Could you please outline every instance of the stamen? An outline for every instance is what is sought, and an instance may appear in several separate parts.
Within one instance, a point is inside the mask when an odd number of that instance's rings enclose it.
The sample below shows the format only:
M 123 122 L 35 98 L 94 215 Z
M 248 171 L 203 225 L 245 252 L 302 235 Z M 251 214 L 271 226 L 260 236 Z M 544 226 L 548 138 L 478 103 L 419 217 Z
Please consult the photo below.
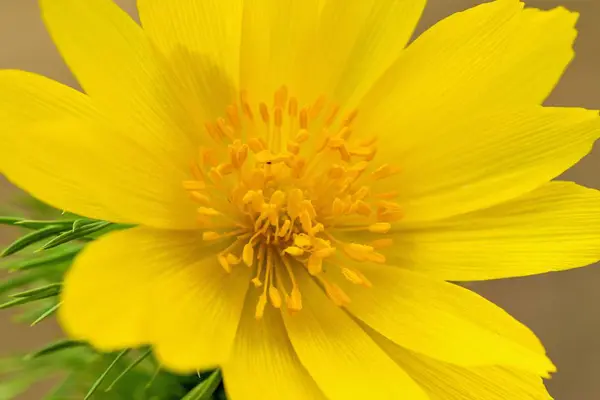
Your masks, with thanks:
M 280 89 L 275 92 L 274 101 L 274 107 L 277 108 L 285 108 L 285 105 L 287 100 L 288 94 L 288 90 L 287 88 L 284 84 Z
M 342 123 L 343 126 L 350 126 L 358 115 L 358 111 L 359 110 L 355 109 L 348 114 Z
M 273 286 L 272 285 L 269 289 L 269 297 L 272 305 L 276 308 L 281 308 L 282 301 L 281 296 L 277 288 Z
M 390 176 L 399 172 L 399 168 L 395 168 L 389 165 L 390 164 L 385 164 L 376 169 L 372 174 L 373 179 L 377 180 L 385 178 Z
M 343 214 L 345 207 L 346 209 L 344 202 L 340 199 L 336 197 L 333 202 L 332 207 L 332 212 L 334 216 L 339 216 Z
M 263 144 L 260 140 L 256 138 L 253 138 L 249 140 L 248 145 L 254 154 L 262 152 L 265 148 Z
M 335 283 L 331 283 L 321 276 L 317 276 L 317 278 L 323 286 L 329 298 L 338 306 L 342 306 L 351 302 L 351 301 L 347 294 Z
M 281 305 L 281 300 L 278 293 L 276 288 L 272 286 L 272 276 L 274 271 L 273 260 L 273 256 L 272 251 L 268 250 L 266 254 L 266 266 L 265 270 L 264 287 L 263 291 L 260 297 L 257 305 L 256 310 L 255 318 L 258 319 L 262 318 L 266 304 L 267 294 L 275 307 L 275 304 Z
M 275 108 L 274 117 L 274 125 L 279 128 L 281 128 L 283 121 L 282 109 L 280 107 L 276 107 L 278 108 Z
M 262 286 L 264 284 L 263 283 L 260 279 L 262 272 L 263 267 L 263 263 L 259 261 L 257 270 L 256 275 L 251 281 L 254 285 L 257 288 Z
M 236 265 L 240 263 L 241 261 L 241 259 L 234 255 L 230 253 L 228 253 L 226 257 L 227 262 L 231 265 Z
M 300 128 L 303 130 L 307 130 L 308 126 L 308 112 L 304 107 L 302 110 L 300 110 L 299 120 L 300 124 Z
M 276 233 L 277 236 L 281 237 L 285 237 L 288 232 L 290 229 L 291 225 L 291 221 L 288 219 L 287 218 L 284 222 L 282 227 Z
M 360 271 L 354 270 L 346 267 L 342 267 L 341 270 L 342 273 L 347 280 L 354 284 L 362 285 L 366 287 L 372 287 L 372 285 Z
M 294 311 L 300 311 L 302 308 L 302 297 L 299 288 L 296 286 L 294 286 L 290 294 L 290 298 L 287 305 L 289 310 Z
M 242 258 L 245 264 L 249 267 L 251 267 L 253 263 L 254 259 L 254 250 L 253 246 L 249 241 L 243 248 Z
M 202 237 L 203 240 L 206 241 L 217 240 L 217 239 L 221 238 L 221 234 L 217 233 L 218 232 L 206 231 L 208 232 L 203 232 Z
M 300 129 L 294 139 L 295 141 L 296 142 L 300 144 L 305 142 L 310 137 L 308 131 L 305 129 Z
M 240 234 L 245 232 L 245 230 L 243 229 L 237 229 L 239 230 L 235 230 L 221 234 L 217 232 L 211 231 L 207 231 L 203 232 L 202 237 L 203 241 L 209 241 L 221 239 L 239 235 Z
M 256 308 L 255 314 L 255 318 L 258 320 L 262 319 L 267 301 L 267 297 L 265 293 L 264 293 L 259 296 L 259 299 Z
M 231 105 L 226 107 L 226 113 L 228 117 L 229 122 L 236 130 L 240 130 L 241 128 L 241 122 L 238 115 L 237 107 L 235 105 Z
M 319 257 L 314 254 L 312 254 L 309 258 L 307 263 L 307 267 L 308 271 L 311 275 L 315 276 L 321 273 L 322 271 L 322 265 L 323 259 Z
M 380 213 L 378 212 L 377 218 L 379 221 L 386 222 L 390 222 L 388 223 L 395 222 L 400 220 L 404 217 L 404 213 L 402 211 L 396 210 L 398 211 L 385 211 Z
M 269 114 L 267 106 L 265 103 L 260 103 L 259 108 L 260 114 L 262 119 L 265 124 L 269 124 L 270 118 L 269 119 Z
M 298 114 L 298 102 L 296 98 L 294 97 L 293 96 L 290 100 L 289 104 L 288 113 L 290 117 L 296 117 Z
M 304 250 L 302 248 L 293 246 L 288 246 L 284 251 L 284 253 L 286 253 L 296 257 L 302 256 L 304 254 Z
M 228 261 L 226 256 L 222 254 L 218 254 L 217 258 L 219 263 L 224 270 L 228 273 L 231 273 L 232 269 L 231 270 L 231 266 Z
M 351 258 L 357 261 L 368 261 L 368 255 L 374 251 L 374 248 L 370 246 L 354 243 L 350 243 L 344 247 L 344 252 Z
M 199 214 L 203 216 L 217 216 L 221 215 L 221 213 L 215 209 L 213 208 L 204 207 L 201 207 L 197 208 L 198 215 Z
M 298 234 L 294 239 L 294 244 L 299 247 L 302 248 L 307 248 L 313 245 L 310 237 L 305 234 Z
M 336 265 L 343 258 L 356 262 L 386 263 L 384 249 L 393 245 L 393 239 L 387 236 L 395 223 L 403 217 L 402 206 L 393 200 L 399 197 L 396 191 L 372 193 L 374 181 L 387 179 L 401 170 L 392 164 L 374 165 L 372 161 L 377 153 L 377 138 L 358 131 L 353 125 L 359 110 L 351 110 L 344 115 L 339 111 L 343 108 L 321 96 L 307 106 L 299 107 L 298 98 L 290 95 L 286 86 L 281 86 L 273 95 L 272 101 L 251 103 L 247 92 L 240 92 L 239 101 L 224 108 L 222 117 L 205 124 L 206 131 L 215 143 L 199 150 L 198 159 L 192 163 L 190 178 L 182 183 L 182 187 L 196 204 L 204 242 L 236 239 L 229 247 L 217 254 L 217 262 L 228 273 L 241 262 L 251 270 L 251 282 L 260 289 L 254 317 L 263 318 L 267 304 L 280 309 L 284 304 L 289 313 L 302 310 L 301 288 L 296 279 L 295 273 L 307 273 L 320 284 L 332 301 L 339 306 L 347 305 L 351 300 L 336 282 L 325 279 L 326 269 L 338 268 L 341 273 L 336 278 L 369 288 L 372 283 L 355 267 Z M 361 233 L 360 243 L 342 242 L 331 234 L 339 233 L 352 239 L 357 231 Z
M 208 195 L 195 191 L 190 192 L 190 194 L 195 201 L 201 204 L 207 205 L 210 203 L 210 199 Z
M 372 213 L 372 210 L 368 203 L 365 202 L 361 200 L 358 201 L 353 204 L 356 213 L 367 217 Z
M 369 226 L 368 227 L 369 232 L 376 233 L 388 233 L 391 228 L 391 223 L 379 222 L 373 224 Z

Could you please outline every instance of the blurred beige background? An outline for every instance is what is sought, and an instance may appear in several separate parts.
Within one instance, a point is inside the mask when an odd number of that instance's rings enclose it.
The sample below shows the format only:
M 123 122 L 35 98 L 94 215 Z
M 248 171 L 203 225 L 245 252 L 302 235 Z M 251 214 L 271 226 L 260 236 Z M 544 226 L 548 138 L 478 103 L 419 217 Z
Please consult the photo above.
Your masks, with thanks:
M 476 284 L 472 287 L 502 306 L 533 329 L 541 337 L 560 372 L 547 384 L 556 400 L 600 400 L 600 267 L 591 267 L 582 269 L 533 277 Z M 14 68 L 34 71 L 66 83 L 74 84 L 74 80 L 56 52 L 40 20 L 36 0 L 0 0 L 0 68 Z M 581 12 L 576 59 L 549 100 L 549 105 L 571 105 L 600 109 L 600 0 L 532 0 L 525 3 L 540 8 L 550 8 L 560 5 Z M 60 330 L 49 320 L 34 328 L 10 324 L 10 313 L 3 311 L 0 315 L 0 356 L 32 348 L 60 335 Z M 449 14 L 482 2 L 470 0 L 430 0 L 419 28 L 419 32 Z M 564 177 L 600 189 L 600 147 Z M 135 13 L 135 0 L 115 0 L 129 12 Z M 14 232 L 0 227 L 0 245 L 6 243 Z M 25 395 L 24 399 L 36 400 L 42 397 L 41 387 Z M 0 181 L 0 205 L 10 189 Z

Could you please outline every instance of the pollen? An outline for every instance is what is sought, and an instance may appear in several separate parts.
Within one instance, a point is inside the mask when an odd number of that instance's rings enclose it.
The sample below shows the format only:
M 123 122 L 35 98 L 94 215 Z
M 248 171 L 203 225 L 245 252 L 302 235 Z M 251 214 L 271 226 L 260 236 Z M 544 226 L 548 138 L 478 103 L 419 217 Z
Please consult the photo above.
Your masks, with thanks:
M 254 102 L 246 92 L 242 92 L 237 103 L 226 107 L 222 117 L 205 125 L 205 133 L 210 139 L 209 144 L 199 150 L 199 157 L 192 162 L 190 178 L 181 184 L 197 204 L 198 221 L 203 241 L 223 243 L 215 260 L 227 274 L 235 268 L 250 268 L 251 284 L 258 290 L 255 317 L 260 320 L 268 306 L 294 313 L 302 310 L 302 288 L 298 283 L 298 274 L 305 273 L 320 286 L 334 304 L 342 307 L 352 301 L 339 284 L 340 280 L 371 289 L 371 283 L 361 271 L 361 263 L 386 263 L 385 249 L 393 245 L 390 235 L 394 223 L 402 218 L 402 207 L 394 201 L 396 192 L 378 192 L 378 182 L 401 172 L 395 165 L 376 162 L 377 137 L 372 135 L 355 135 L 353 123 L 361 115 L 357 109 L 345 110 L 321 96 L 311 103 L 304 105 L 283 86 L 274 93 L 273 103 Z

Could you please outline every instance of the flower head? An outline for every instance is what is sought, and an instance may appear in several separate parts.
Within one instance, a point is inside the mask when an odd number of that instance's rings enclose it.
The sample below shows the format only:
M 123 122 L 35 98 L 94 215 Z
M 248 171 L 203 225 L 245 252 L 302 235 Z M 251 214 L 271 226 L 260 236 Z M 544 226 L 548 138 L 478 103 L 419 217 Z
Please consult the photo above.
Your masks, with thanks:
M 491 302 L 448 281 L 481 280 L 535 274 L 587 265 L 600 259 L 600 194 L 570 182 L 549 182 L 587 154 L 600 132 L 597 111 L 540 106 L 571 59 L 576 15 L 560 8 L 547 12 L 525 8 L 517 0 L 501 0 L 476 7 L 443 20 L 406 47 L 424 6 L 424 0 L 285 0 L 138 0 L 141 27 L 108 0 L 41 0 L 42 14 L 56 45 L 81 85 L 83 93 L 28 72 L 0 72 L 2 140 L 0 170 L 13 182 L 53 206 L 89 217 L 138 226 L 101 237 L 78 256 L 65 281 L 59 318 L 68 334 L 106 351 L 150 343 L 165 368 L 183 372 L 221 366 L 229 395 L 234 399 L 346 399 L 376 397 L 384 400 L 549 398 L 539 379 L 555 369 L 535 335 Z

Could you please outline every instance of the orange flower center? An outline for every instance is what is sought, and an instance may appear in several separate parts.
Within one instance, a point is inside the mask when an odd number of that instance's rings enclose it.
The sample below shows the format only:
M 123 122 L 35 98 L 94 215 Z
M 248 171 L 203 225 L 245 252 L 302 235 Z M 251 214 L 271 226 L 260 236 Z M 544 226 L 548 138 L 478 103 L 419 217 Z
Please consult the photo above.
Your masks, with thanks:
M 253 108 L 243 92 L 238 105 L 227 106 L 225 117 L 206 125 L 206 131 L 215 142 L 214 146 L 201 149 L 199 158 L 192 168 L 194 179 L 184 182 L 184 186 L 199 204 L 198 213 L 204 241 L 229 239 L 232 243 L 217 255 L 217 261 L 229 273 L 234 265 L 243 264 L 254 269 L 252 283 L 262 291 L 256 308 L 256 317 L 261 318 L 268 301 L 277 309 L 285 305 L 290 312 L 302 309 L 302 299 L 296 276 L 300 268 L 305 269 L 323 288 L 329 297 L 339 306 L 351 301 L 342 289 L 325 275 L 324 265 L 339 269 L 344 277 L 352 283 L 370 286 L 368 279 L 356 268 L 349 267 L 345 261 L 385 263 L 385 256 L 377 250 L 393 244 L 385 235 L 402 215 L 400 206 L 394 202 L 395 192 L 374 193 L 371 188 L 375 182 L 398 173 L 398 169 L 388 164 L 373 165 L 376 149 L 376 138 L 351 140 L 353 122 L 359 113 L 355 110 L 340 116 L 340 107 L 334 104 L 327 105 L 323 96 L 308 106 L 300 108 L 296 98 L 288 96 L 286 86 L 275 92 L 272 108 L 263 103 Z M 341 241 L 338 236 L 360 231 L 375 235 L 367 244 Z

